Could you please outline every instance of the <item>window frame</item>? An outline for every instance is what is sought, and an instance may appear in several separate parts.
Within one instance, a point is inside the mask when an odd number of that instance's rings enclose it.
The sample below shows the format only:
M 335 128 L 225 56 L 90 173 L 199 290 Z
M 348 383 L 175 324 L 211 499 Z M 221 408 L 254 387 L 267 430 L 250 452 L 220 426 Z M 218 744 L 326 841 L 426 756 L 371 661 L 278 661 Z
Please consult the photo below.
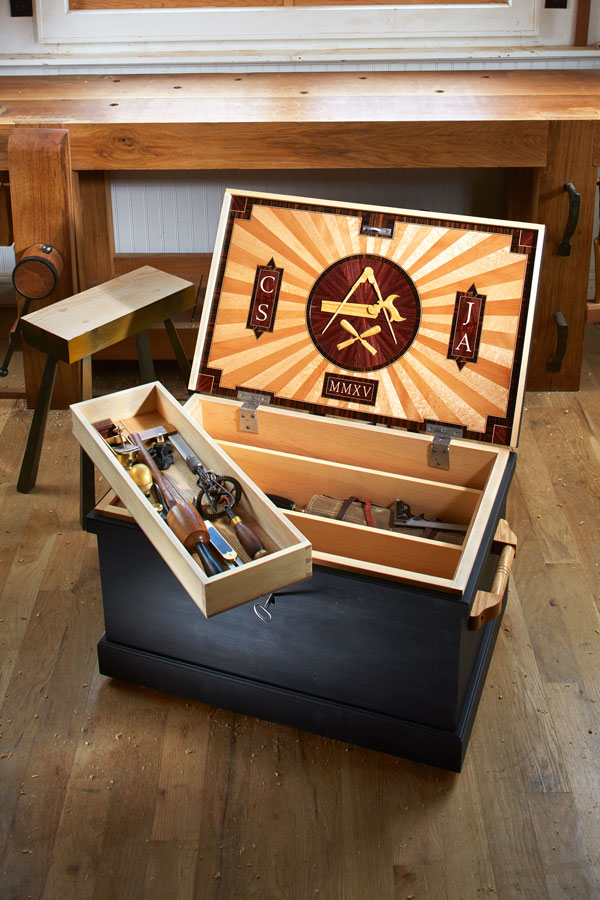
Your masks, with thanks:
M 231 57 L 246 60 L 302 60 L 312 54 L 325 54 L 332 62 L 345 59 L 350 54 L 357 58 L 405 49 L 463 46 L 466 37 L 471 46 L 490 44 L 490 40 L 514 40 L 539 36 L 542 0 L 500 0 L 496 3 L 457 5 L 455 0 L 440 0 L 434 5 L 417 6 L 400 2 L 393 5 L 327 6 L 227 7 L 70 11 L 67 0 L 37 0 L 36 28 L 39 43 L 77 43 L 94 45 L 137 44 L 169 44 L 175 50 L 192 50 L 206 53 L 206 58 Z

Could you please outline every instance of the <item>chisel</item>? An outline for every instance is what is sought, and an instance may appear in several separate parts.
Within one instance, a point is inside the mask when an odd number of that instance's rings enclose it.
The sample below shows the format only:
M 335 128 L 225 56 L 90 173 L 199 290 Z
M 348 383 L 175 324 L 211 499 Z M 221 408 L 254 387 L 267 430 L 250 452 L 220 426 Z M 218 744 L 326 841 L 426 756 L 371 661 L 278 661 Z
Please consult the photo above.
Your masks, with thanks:
M 203 520 L 208 530 L 211 545 L 215 548 L 225 561 L 230 562 L 235 566 L 243 565 L 236 551 L 220 533 L 214 525 L 209 521 Z
M 130 433 L 130 440 L 136 445 L 140 458 L 150 470 L 154 483 L 158 487 L 167 512 L 165 522 L 189 552 L 196 552 L 207 575 L 212 576 L 228 570 L 228 565 L 217 558 L 210 548 L 210 538 L 203 520 L 193 505 L 175 497 L 137 433 Z

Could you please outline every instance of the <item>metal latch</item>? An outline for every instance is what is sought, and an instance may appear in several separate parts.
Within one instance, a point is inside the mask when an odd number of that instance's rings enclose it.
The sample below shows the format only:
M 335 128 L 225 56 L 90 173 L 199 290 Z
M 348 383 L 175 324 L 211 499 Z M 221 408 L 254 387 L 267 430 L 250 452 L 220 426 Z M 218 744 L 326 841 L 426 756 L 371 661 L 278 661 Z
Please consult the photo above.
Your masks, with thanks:
M 460 438 L 462 435 L 462 428 L 428 423 L 426 426 L 426 432 L 434 435 L 430 446 L 429 461 L 429 466 L 447 470 L 450 468 L 450 443 L 453 438 Z
M 366 225 L 361 230 L 361 234 L 386 238 L 391 239 L 393 235 L 393 227 L 389 227 Z
M 257 410 L 261 403 L 266 404 L 270 402 L 270 397 L 266 395 L 239 390 L 237 395 L 239 400 L 243 401 L 240 411 L 239 431 L 248 431 L 254 433 L 259 433 Z

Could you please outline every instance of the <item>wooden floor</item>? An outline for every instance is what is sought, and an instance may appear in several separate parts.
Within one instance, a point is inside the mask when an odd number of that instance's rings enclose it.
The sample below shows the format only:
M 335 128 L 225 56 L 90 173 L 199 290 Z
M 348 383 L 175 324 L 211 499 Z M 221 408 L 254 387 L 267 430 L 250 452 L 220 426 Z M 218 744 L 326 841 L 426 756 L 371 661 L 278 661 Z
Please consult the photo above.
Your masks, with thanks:
M 101 678 L 97 673 L 95 644 L 103 632 L 96 540 L 78 529 L 78 452 L 67 412 L 51 412 L 37 488 L 30 496 L 16 493 L 15 484 L 31 418 L 22 401 L 0 400 L 0 659 L 0 895 L 2 899 L 43 898 L 50 900 L 190 900 L 309 900 L 441 900 L 598 898 L 600 893 L 600 327 L 589 325 L 580 394 L 529 394 L 508 517 L 520 540 L 507 610 L 462 774 L 454 774 Z

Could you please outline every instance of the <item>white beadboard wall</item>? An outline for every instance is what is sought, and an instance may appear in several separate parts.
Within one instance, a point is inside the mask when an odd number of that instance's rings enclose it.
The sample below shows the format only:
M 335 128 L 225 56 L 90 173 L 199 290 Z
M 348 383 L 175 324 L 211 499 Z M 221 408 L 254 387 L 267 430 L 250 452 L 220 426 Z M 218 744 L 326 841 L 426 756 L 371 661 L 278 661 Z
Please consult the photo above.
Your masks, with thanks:
M 14 255 L 12 247 L 0 247 L 0 281 L 8 281 L 10 278 L 10 273 L 14 265 Z
M 112 198 L 115 227 L 115 242 L 118 252 L 210 252 L 213 248 L 224 191 L 227 187 L 369 204 L 501 217 L 504 176 L 500 170 L 456 170 L 451 175 L 445 170 L 420 170 L 417 178 L 413 170 L 387 170 L 335 171 L 304 170 L 300 171 L 226 171 L 199 173 L 125 172 L 112 174 Z
M 178 173 L 124 172 L 114 173 L 111 182 L 116 252 L 212 252 L 224 188 L 231 187 L 362 203 L 487 216 L 503 216 L 504 176 L 500 170 L 406 170 L 324 171 L 307 170 L 293 172 L 271 171 Z M 1 75 L 108 74 L 139 74 L 150 73 L 292 71 L 470 70 L 600 68 L 600 60 L 497 59 L 492 61 L 404 62 L 383 62 L 332 64 L 199 65 L 77 66 L 3 66 Z M 7 280 L 14 265 L 13 248 L 0 247 L 0 280 Z M 592 257 L 588 297 L 594 294 L 594 274 Z

